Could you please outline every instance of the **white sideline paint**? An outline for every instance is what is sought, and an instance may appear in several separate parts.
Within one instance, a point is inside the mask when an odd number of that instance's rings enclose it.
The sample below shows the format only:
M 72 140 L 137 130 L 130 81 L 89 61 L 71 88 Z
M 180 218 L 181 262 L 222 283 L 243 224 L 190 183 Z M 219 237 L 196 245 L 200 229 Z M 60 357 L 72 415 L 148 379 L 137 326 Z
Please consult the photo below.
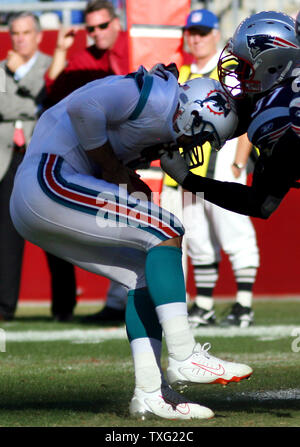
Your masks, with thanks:
M 245 400 L 248 404 L 250 400 L 269 401 L 280 400 L 292 400 L 292 401 L 296 400 L 300 400 L 300 389 L 293 389 L 289 388 L 289 389 L 263 391 L 255 392 L 244 392 L 240 393 L 238 399 L 236 395 L 231 397 L 231 396 L 226 397 L 227 401 L 235 400 Z
M 6 331 L 6 342 L 19 342 L 62 341 L 81 342 L 96 343 L 111 339 L 126 339 L 126 334 L 125 327 L 123 328 L 113 328 L 89 330 L 73 329 L 74 330 L 40 331 Z
M 47 331 L 13 331 L 5 327 L 6 342 L 26 342 L 59 341 L 69 341 L 75 343 L 99 343 L 111 339 L 127 339 L 125 327 L 112 327 L 90 330 L 79 329 Z M 292 333 L 296 326 L 294 325 L 279 325 L 277 326 L 255 326 L 243 329 L 239 328 L 203 328 L 193 329 L 193 335 L 203 337 L 252 337 L 266 341 L 289 337 L 292 337 Z

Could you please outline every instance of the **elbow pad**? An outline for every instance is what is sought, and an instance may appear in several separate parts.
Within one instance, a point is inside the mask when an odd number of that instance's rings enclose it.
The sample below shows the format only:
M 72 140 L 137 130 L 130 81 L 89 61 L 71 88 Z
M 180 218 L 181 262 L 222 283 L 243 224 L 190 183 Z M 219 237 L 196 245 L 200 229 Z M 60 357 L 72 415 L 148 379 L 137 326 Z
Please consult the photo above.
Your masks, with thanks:
M 280 204 L 282 200 L 282 198 L 280 198 L 268 195 L 262 204 L 261 207 L 261 217 L 265 219 L 269 218 L 272 213 L 277 209 Z

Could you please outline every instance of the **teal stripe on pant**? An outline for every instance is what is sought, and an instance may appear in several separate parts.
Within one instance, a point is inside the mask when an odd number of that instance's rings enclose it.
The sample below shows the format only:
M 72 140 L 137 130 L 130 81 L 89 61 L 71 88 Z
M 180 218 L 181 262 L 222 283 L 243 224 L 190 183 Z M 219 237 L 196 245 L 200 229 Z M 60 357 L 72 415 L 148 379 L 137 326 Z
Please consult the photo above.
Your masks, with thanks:
M 158 320 L 154 305 L 147 288 L 140 288 L 142 289 L 130 290 L 128 296 L 125 319 L 126 323 L 126 328 L 129 341 L 130 343 L 133 339 L 142 338 L 152 338 L 162 341 L 162 330 Z

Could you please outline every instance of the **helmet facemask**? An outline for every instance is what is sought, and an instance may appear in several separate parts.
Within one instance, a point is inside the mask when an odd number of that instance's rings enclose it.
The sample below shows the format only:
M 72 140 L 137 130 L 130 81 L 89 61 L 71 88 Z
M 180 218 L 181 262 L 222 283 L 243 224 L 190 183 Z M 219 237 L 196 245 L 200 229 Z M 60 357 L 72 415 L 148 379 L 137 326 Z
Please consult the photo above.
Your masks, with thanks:
M 177 134 L 177 142 L 181 149 L 182 155 L 190 166 L 192 168 L 203 165 L 204 161 L 204 156 L 203 145 L 208 141 L 214 150 L 219 150 L 232 135 L 236 127 L 237 121 L 237 117 L 232 105 L 229 100 L 219 82 L 209 78 L 197 78 L 189 81 L 180 86 L 179 102 L 179 106 L 174 119 L 174 129 Z
M 260 81 L 254 79 L 255 71 L 253 65 L 248 61 L 242 58 L 236 56 L 229 50 L 230 46 L 228 43 L 221 53 L 218 65 L 218 74 L 221 85 L 229 96 L 236 99 L 236 97 L 242 98 L 247 93 L 259 93 L 261 89 L 261 85 Z
M 204 121 L 197 110 L 191 112 L 194 117 L 191 128 L 192 137 L 192 141 L 190 144 L 182 145 L 182 149 L 181 154 L 191 169 L 204 165 L 204 156 L 203 145 L 207 142 L 209 142 L 214 150 L 220 150 L 221 146 L 222 146 L 220 140 L 216 131 L 214 127 L 211 123 Z

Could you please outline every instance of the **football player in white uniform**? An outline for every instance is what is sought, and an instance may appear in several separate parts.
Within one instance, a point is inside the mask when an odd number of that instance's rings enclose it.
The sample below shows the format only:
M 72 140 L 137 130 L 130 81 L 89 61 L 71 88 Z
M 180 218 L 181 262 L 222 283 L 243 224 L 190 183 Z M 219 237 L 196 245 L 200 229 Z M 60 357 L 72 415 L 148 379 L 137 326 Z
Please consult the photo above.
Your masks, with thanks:
M 197 79 L 199 87 L 195 99 L 196 109 L 187 118 L 184 130 L 177 132 L 177 120 L 181 115 L 179 104 L 185 101 L 184 88 L 179 87 L 174 67 L 158 66 L 149 72 L 142 67 L 135 73 L 124 76 L 113 76 L 94 81 L 77 90 L 42 115 L 36 127 L 24 160 L 17 173 L 11 200 L 11 215 L 15 226 L 22 236 L 36 245 L 85 269 L 121 283 L 129 289 L 126 313 L 126 328 L 132 351 L 135 373 L 135 390 L 130 405 L 130 414 L 143 417 L 149 414 L 171 419 L 212 418 L 212 410 L 188 400 L 174 391 L 169 385 L 188 383 L 220 383 L 237 382 L 252 375 L 252 368 L 246 365 L 224 361 L 208 354 L 209 345 L 197 345 L 188 323 L 185 286 L 181 257 L 181 240 L 185 230 L 175 216 L 151 202 L 150 191 L 129 166 L 140 167 L 140 161 L 158 157 L 157 149 L 146 149 L 154 144 L 156 148 L 164 144 L 185 146 L 198 139 L 206 129 L 197 111 L 211 87 L 205 89 L 205 80 Z M 215 95 L 221 107 L 226 107 L 227 136 L 233 132 L 236 124 L 236 117 L 224 95 Z M 165 337 L 168 353 L 167 383 L 160 366 L 162 331 Z

